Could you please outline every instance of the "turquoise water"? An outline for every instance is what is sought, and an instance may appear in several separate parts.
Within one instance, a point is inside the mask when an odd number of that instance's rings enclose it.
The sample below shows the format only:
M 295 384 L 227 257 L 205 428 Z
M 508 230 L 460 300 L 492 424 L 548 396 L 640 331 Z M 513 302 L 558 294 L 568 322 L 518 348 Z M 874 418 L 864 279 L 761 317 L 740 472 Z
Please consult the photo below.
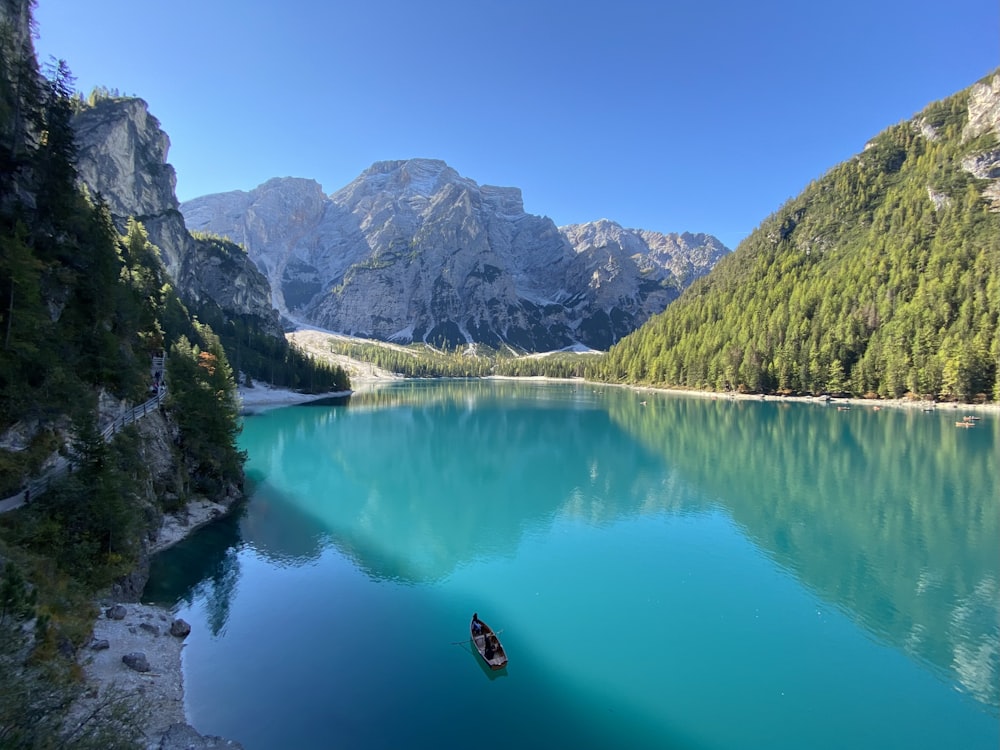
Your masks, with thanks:
M 168 604 L 194 627 L 183 656 L 189 720 L 202 732 L 236 738 L 247 748 L 512 748 L 996 748 L 1000 741 L 1000 502 L 996 493 L 1000 422 L 991 414 L 972 430 L 955 429 L 956 413 L 856 408 L 846 412 L 814 404 L 702 399 L 571 384 L 448 381 L 403 383 L 352 397 L 347 405 L 296 406 L 247 417 L 241 438 L 254 491 L 241 516 L 211 526 L 156 559 L 146 599 Z M 468 620 L 474 610 L 499 633 L 511 661 L 504 672 L 489 672 L 468 646 Z

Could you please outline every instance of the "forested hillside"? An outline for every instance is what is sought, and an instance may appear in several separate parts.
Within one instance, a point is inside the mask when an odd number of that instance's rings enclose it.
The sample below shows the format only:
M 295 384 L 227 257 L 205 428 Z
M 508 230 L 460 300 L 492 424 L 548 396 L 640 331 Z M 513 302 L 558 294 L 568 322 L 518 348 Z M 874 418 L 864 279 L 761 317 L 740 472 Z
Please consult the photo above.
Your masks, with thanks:
M 179 353 L 196 361 L 203 352 L 226 358 L 210 330 L 196 325 L 171 285 L 156 247 L 150 244 L 142 225 L 132 220 L 124 237 L 117 232 L 105 202 L 77 188 L 74 137 L 70 122 L 74 106 L 73 81 L 65 62 L 53 66 L 46 79 L 39 77 L 29 50 L 20 49 L 21 59 L 14 57 L 8 37 L 4 58 L 14 64 L 3 71 L 0 159 L 4 162 L 0 184 L 0 431 L 5 437 L 0 455 L 0 497 L 13 491 L 66 441 L 68 420 L 76 434 L 96 424 L 99 393 L 130 404 L 145 401 L 153 383 L 152 358 L 170 352 L 182 339 L 191 345 Z M 232 437 L 227 428 L 218 433 L 222 450 L 236 455 Z M 230 459 L 223 480 L 236 480 L 242 472 Z
M 659 316 L 617 344 L 588 374 L 611 381 L 715 390 L 796 394 L 830 393 L 895 398 L 907 395 L 963 401 L 1000 400 L 998 318 L 1000 314 L 1000 215 L 997 203 L 997 74 L 975 87 L 932 105 L 914 119 L 890 127 L 869 143 L 861 154 L 837 166 L 764 221 L 743 243 Z
M 275 386 L 315 393 L 350 390 L 350 380 L 346 372 L 338 366 L 310 356 L 281 336 L 271 334 L 259 317 L 248 313 L 238 314 L 221 306 L 211 293 L 202 296 L 197 302 L 189 301 L 188 308 L 201 322 L 209 325 L 218 336 L 237 373 L 242 373 L 245 382 L 264 381 Z M 237 271 L 233 268 L 235 257 L 246 263 L 247 253 L 243 248 L 223 238 L 195 232 L 193 236 L 198 255 L 209 259 L 217 278 L 237 278 Z M 204 286 L 211 287 L 210 280 L 203 274 L 201 281 Z
M 286 342 L 229 318 L 205 299 L 186 305 L 142 224 L 131 218 L 120 232 L 105 199 L 80 187 L 72 116 L 82 105 L 67 65 L 61 61 L 40 72 L 31 42 L 31 0 L 0 0 L 0 500 L 16 493 L 26 504 L 0 518 L 0 747 L 116 748 L 141 746 L 135 716 L 121 710 L 137 702 L 135 695 L 104 700 L 92 716 L 73 718 L 68 709 L 81 688 L 76 653 L 89 638 L 95 614 L 92 601 L 96 590 L 142 586 L 142 561 L 164 511 L 179 509 L 196 496 L 232 501 L 241 495 L 244 456 L 235 446 L 239 425 L 235 378 L 224 344 L 230 342 L 254 373 L 277 372 L 291 379 L 337 382 L 343 373 L 290 352 Z M 103 423 L 164 392 L 166 396 L 139 423 L 108 431 Z M 31 480 L 68 457 L 72 470 L 47 475 L 43 492 L 19 493 Z M 212 252 L 211 240 L 203 240 L 203 252 Z
M 125 235 L 118 234 L 105 201 L 78 189 L 74 135 L 70 123 L 74 106 L 72 77 L 65 63 L 55 64 L 41 77 L 30 41 L 30 2 L 0 4 L 0 499 L 16 492 L 58 455 L 71 456 L 74 471 L 64 474 L 24 508 L 0 518 L 0 747 L 136 747 L 139 739 L 136 722 L 109 702 L 85 724 L 71 719 L 68 708 L 81 688 L 75 654 L 88 638 L 95 614 L 90 600 L 94 591 L 129 575 L 138 566 L 148 529 L 155 527 L 166 502 L 184 503 L 192 491 L 216 491 L 242 484 L 242 458 L 235 445 L 235 389 L 223 350 L 209 330 L 193 321 L 173 290 L 158 254 L 139 222 L 130 222 Z M 177 420 L 172 428 L 176 441 L 166 457 L 175 475 L 154 483 L 137 428 L 130 426 L 108 441 L 102 434 L 99 405 L 145 402 L 157 378 L 152 362 L 172 347 L 166 381 L 181 386 L 165 401 L 160 423 L 197 407 L 199 420 Z
M 574 378 L 583 376 L 588 359 L 599 355 L 565 351 L 534 355 L 516 355 L 508 349 L 497 350 L 481 345 L 472 348 L 462 347 L 452 350 L 436 349 L 425 344 L 411 344 L 404 346 L 379 342 L 368 343 L 358 339 L 348 341 L 332 339 L 329 344 L 330 351 L 406 377 L 423 378 L 451 377 L 458 378 L 473 378 L 494 376 L 511 377 L 533 377 Z

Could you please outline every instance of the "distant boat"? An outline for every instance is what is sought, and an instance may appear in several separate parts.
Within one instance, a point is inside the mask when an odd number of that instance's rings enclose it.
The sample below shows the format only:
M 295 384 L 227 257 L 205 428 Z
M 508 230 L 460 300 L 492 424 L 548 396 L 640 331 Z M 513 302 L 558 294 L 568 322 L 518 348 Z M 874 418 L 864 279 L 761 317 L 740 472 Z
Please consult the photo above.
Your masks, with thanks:
M 492 629 L 474 614 L 470 626 L 470 634 L 473 642 L 481 657 L 492 670 L 499 670 L 505 667 L 508 660 L 502 645 Z

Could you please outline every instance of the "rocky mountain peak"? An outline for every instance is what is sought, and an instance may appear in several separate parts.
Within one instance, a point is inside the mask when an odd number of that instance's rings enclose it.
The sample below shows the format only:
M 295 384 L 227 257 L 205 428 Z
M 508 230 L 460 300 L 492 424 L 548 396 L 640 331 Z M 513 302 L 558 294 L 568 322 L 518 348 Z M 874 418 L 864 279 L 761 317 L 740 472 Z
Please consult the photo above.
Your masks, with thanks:
M 340 191 L 346 198 L 363 188 L 368 195 L 386 191 L 410 197 L 417 196 L 428 199 L 439 192 L 445 184 L 461 184 L 469 189 L 477 187 L 474 182 L 464 179 L 443 161 L 423 158 L 376 162 L 351 183 Z
M 147 103 L 141 99 L 126 97 L 107 97 L 76 114 L 72 122 L 78 147 L 77 168 L 79 178 L 93 194 L 100 194 L 108 205 L 119 231 L 123 231 L 130 216 L 142 222 L 152 243 L 160 249 L 163 262 L 182 296 L 189 301 L 199 302 L 210 299 L 228 313 L 256 315 L 267 331 L 280 332 L 279 321 L 271 304 L 269 284 L 252 263 L 246 263 L 239 247 L 196 240 L 188 232 L 175 194 L 176 176 L 173 167 L 166 161 L 170 143 L 158 120 L 149 113 Z
M 525 215 L 521 190 L 515 187 L 500 187 L 484 185 L 481 188 L 481 194 L 484 202 L 497 214 L 510 218 L 514 218 Z
M 523 215 L 523 205 L 519 188 L 480 186 L 475 181 L 462 176 L 442 160 L 422 158 L 415 159 L 376 162 L 351 183 L 330 196 L 333 202 L 359 210 L 368 211 L 373 201 L 392 195 L 394 213 L 417 216 L 435 209 L 440 203 L 461 202 L 472 206 L 489 205 L 491 209 L 507 215 Z
M 227 236 L 243 244 L 271 283 L 277 308 L 301 324 L 368 337 L 452 345 L 475 342 L 539 351 L 581 344 L 605 349 L 676 297 L 682 285 L 669 270 L 650 272 L 659 261 L 649 259 L 651 245 L 640 234 L 606 221 L 604 247 L 617 243 L 613 261 L 575 250 L 571 239 L 549 219 L 525 213 L 520 189 L 480 185 L 436 159 L 412 159 L 376 162 L 345 187 L 324 198 L 312 181 L 271 180 L 247 193 L 224 193 L 188 201 L 180 207 L 190 227 Z
M 149 114 L 147 102 L 137 98 L 106 98 L 74 115 L 73 122 L 78 148 L 77 166 L 79 178 L 94 193 L 101 193 L 121 229 L 129 216 L 143 221 L 152 242 L 160 247 L 164 263 L 172 276 L 177 273 L 189 241 L 175 196 L 176 176 L 172 166 L 166 162 L 170 144 L 157 119 Z
M 157 119 L 149 113 L 147 103 L 139 98 L 101 100 L 75 117 L 74 128 L 80 148 L 78 168 L 81 178 L 88 184 L 115 185 L 104 195 L 113 214 L 138 216 L 160 213 L 168 209 L 176 210 L 179 205 L 175 197 L 176 177 L 173 167 L 167 163 L 170 141 Z
M 643 274 L 660 281 L 672 282 L 681 290 L 697 278 L 707 273 L 729 250 L 716 238 L 708 234 L 676 233 L 665 234 L 646 230 L 628 229 L 613 221 L 601 219 L 597 221 L 560 227 L 560 231 L 566 236 L 577 253 L 592 257 L 595 263 L 601 261 L 602 257 L 635 264 Z
M 634 235 L 617 223 L 605 218 L 590 222 L 562 226 L 558 229 L 568 237 L 577 252 L 583 252 L 625 242 Z

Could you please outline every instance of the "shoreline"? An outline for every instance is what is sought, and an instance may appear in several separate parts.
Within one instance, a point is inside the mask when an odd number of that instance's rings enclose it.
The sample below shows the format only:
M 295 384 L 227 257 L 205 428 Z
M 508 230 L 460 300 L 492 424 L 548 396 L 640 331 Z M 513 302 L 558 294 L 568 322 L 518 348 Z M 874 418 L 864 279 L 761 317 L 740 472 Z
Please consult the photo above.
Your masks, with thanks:
M 346 398 L 375 386 L 399 381 L 405 379 L 400 376 L 363 375 L 365 376 L 352 376 L 351 380 L 352 388 L 344 391 L 333 391 L 315 394 L 305 393 L 282 387 L 276 387 L 261 383 L 256 384 L 250 388 L 239 386 L 237 390 L 241 414 L 246 415 L 258 414 L 271 409 L 304 404 L 329 399 Z
M 557 378 L 546 376 L 517 376 L 492 375 L 481 378 L 487 380 L 517 380 L 547 382 L 578 383 L 594 386 L 619 388 L 648 393 L 657 393 L 715 400 L 738 400 L 795 403 L 823 405 L 868 407 L 878 410 L 883 408 L 916 409 L 923 411 L 967 411 L 1000 414 L 1000 402 L 973 403 L 957 402 L 943 402 L 926 399 L 870 399 L 859 397 L 798 396 L 777 394 L 725 393 L 713 391 L 598 381 L 581 378 Z
M 1000 402 L 973 403 L 936 401 L 929 399 L 905 398 L 889 399 L 846 396 L 817 396 L 723 392 L 673 387 L 603 382 L 580 377 L 560 378 L 541 375 L 531 376 L 488 375 L 473 379 L 492 380 L 516 380 L 546 382 L 584 383 L 588 385 L 624 388 L 640 392 L 654 392 L 699 398 L 762 401 L 882 408 L 918 409 L 928 411 L 948 410 L 993 413 L 1000 414 Z M 354 365 L 351 369 L 352 390 L 319 394 L 307 394 L 259 382 L 250 388 L 238 386 L 238 395 L 243 413 L 251 414 L 275 408 L 329 398 L 346 397 L 369 387 L 408 379 L 403 376 L 340 357 Z M 417 380 L 445 380 L 454 378 L 411 378 Z
M 355 391 L 351 390 L 313 394 L 302 393 L 290 389 L 258 384 L 251 388 L 239 386 L 237 390 L 241 413 L 256 413 L 269 409 L 300 404 L 318 400 L 350 396 Z
M 183 653 L 186 637 L 171 636 L 170 627 L 176 616 L 170 607 L 140 602 L 120 602 L 105 594 L 95 598 L 94 603 L 98 610 L 89 643 L 80 649 L 77 659 L 84 676 L 85 696 L 79 700 L 75 710 L 84 713 L 110 694 L 125 693 L 140 712 L 147 750 L 214 750 L 221 747 L 238 750 L 243 746 L 237 741 L 201 734 L 190 725 L 186 710 L 183 674 Z M 150 543 L 148 552 L 151 557 L 174 546 L 199 529 L 223 517 L 235 509 L 238 503 L 229 506 L 203 498 L 193 500 L 178 514 L 164 514 L 154 540 Z M 251 388 L 237 387 L 241 414 L 255 414 L 271 409 L 351 395 L 354 390 L 316 394 L 308 394 L 260 383 Z M 145 653 L 150 671 L 138 672 L 123 663 L 122 656 L 138 652 Z M 117 619 L 108 616 L 109 610 L 118 605 L 124 609 L 124 617 Z M 362 382 L 388 380 L 376 377 L 357 379 Z
M 877 410 L 884 408 L 905 409 L 915 409 L 923 411 L 974 411 L 1000 414 L 1000 403 L 992 402 L 979 404 L 956 402 L 939 402 L 926 399 L 868 399 L 860 397 L 802 396 L 738 393 L 721 393 L 717 392 L 625 384 L 600 383 L 600 381 L 585 381 L 596 384 L 623 387 L 645 392 L 660 392 L 675 395 L 686 395 L 700 398 L 735 400 L 764 401 L 839 406 L 868 407 Z
M 99 612 L 95 621 L 89 644 L 81 649 L 77 660 L 84 674 L 85 697 L 79 700 L 75 711 L 85 712 L 101 700 L 113 695 L 127 696 L 128 702 L 138 708 L 146 750 L 211 750 L 215 748 L 242 749 L 239 742 L 200 733 L 190 725 L 186 710 L 183 674 L 183 653 L 186 637 L 171 635 L 171 625 L 176 618 L 172 609 L 162 605 L 137 602 L 121 603 L 105 595 L 94 600 Z M 156 539 L 149 547 L 150 556 L 166 550 L 185 539 L 196 530 L 221 518 L 236 507 L 199 499 L 191 502 L 181 514 L 164 515 Z M 149 671 L 136 671 L 123 663 L 123 656 L 135 653 L 145 654 Z M 111 617 L 112 608 L 118 608 L 121 617 Z
M 82 650 L 79 660 L 91 693 L 94 697 L 112 688 L 139 695 L 148 705 L 150 712 L 145 728 L 148 748 L 200 748 L 219 747 L 240 748 L 240 743 L 213 737 L 203 737 L 187 723 L 183 677 L 183 657 L 184 639 L 170 635 L 169 629 L 174 616 L 170 608 L 155 604 L 125 603 L 126 617 L 120 620 L 110 619 L 105 612 L 116 603 L 103 598 L 97 601 L 101 611 L 94 625 L 91 646 Z M 812 404 L 822 406 L 879 409 L 887 408 L 929 411 L 952 411 L 956 414 L 979 413 L 1000 414 L 1000 403 L 969 404 L 909 399 L 870 399 L 847 397 L 786 396 L 703 391 L 592 381 L 581 378 L 486 376 L 483 380 L 527 380 L 583 384 L 622 388 L 641 393 L 656 393 L 714 400 L 755 401 Z M 155 541 L 150 546 L 150 556 L 159 553 L 182 541 L 198 529 L 226 515 L 230 507 L 203 499 L 192 501 L 181 515 L 165 515 Z M 258 383 L 254 388 L 238 388 L 242 413 L 248 414 L 330 398 L 351 396 L 354 390 L 321 394 L 306 394 Z M 121 655 L 138 651 L 145 652 L 150 663 L 150 672 L 137 672 L 122 664 Z M 361 389 L 400 378 L 376 377 L 358 378 Z M 111 646 L 102 650 L 93 650 L 93 643 L 106 640 Z M 178 744 L 169 744 L 174 735 Z

